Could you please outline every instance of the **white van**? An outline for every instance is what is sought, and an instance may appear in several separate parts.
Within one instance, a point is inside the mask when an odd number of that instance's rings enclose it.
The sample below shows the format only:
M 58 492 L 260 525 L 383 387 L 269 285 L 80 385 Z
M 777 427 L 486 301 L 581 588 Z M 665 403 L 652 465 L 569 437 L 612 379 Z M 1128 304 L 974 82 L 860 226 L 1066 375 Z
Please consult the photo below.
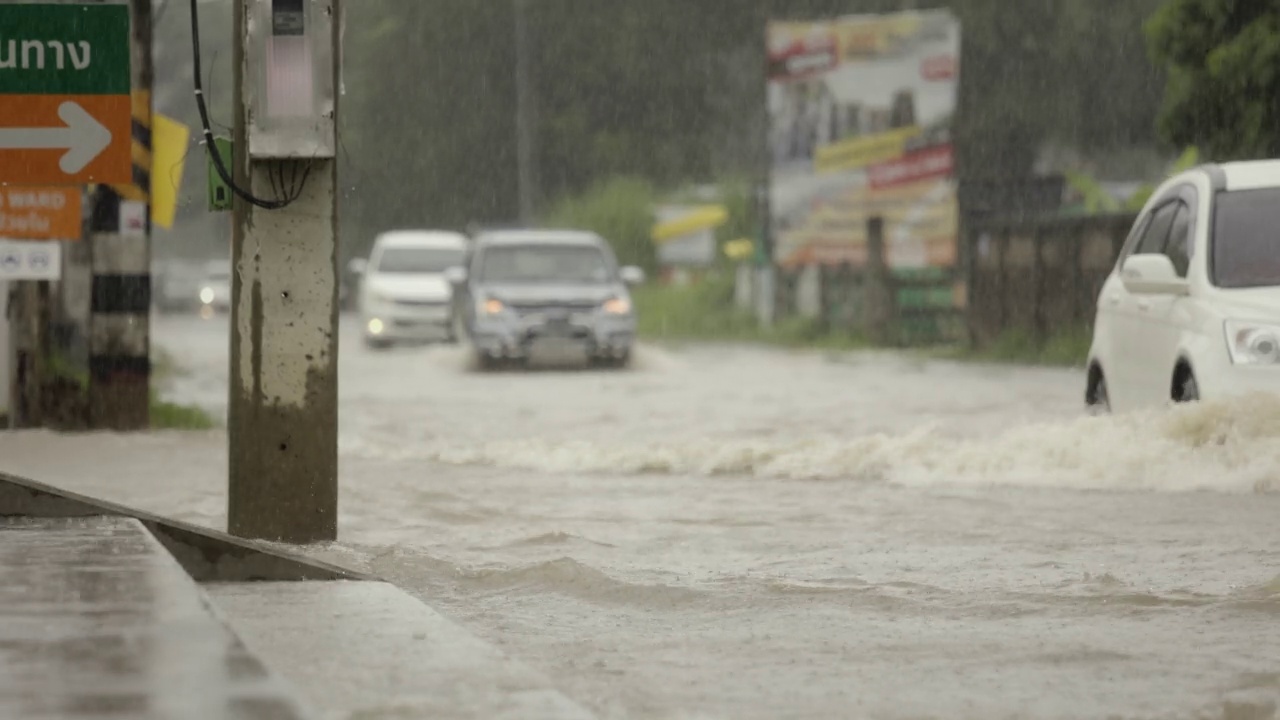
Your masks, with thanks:
M 383 233 L 377 237 L 367 262 L 353 261 L 351 270 L 362 277 L 358 303 L 366 346 L 380 349 L 402 341 L 428 341 L 439 338 L 455 343 L 451 313 L 452 287 L 444 272 L 464 263 L 469 240 L 463 234 L 445 231 L 399 230 Z

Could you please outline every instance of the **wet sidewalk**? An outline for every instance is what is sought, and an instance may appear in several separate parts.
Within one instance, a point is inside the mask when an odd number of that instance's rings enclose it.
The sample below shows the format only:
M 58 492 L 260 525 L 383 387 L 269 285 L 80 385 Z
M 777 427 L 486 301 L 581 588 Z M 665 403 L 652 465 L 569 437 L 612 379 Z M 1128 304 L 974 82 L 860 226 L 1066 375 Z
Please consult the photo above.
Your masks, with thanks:
M 282 683 L 262 665 L 211 611 L 201 589 L 139 520 L 117 517 L 82 518 L 0 518 L 0 717 L 58 720 L 65 718 L 189 718 L 193 720 L 306 720 L 313 717 Z
M 564 694 L 545 676 L 476 637 L 390 583 L 264 545 L 0 473 L 0 720 L 107 718 L 201 720 L 369 720 L 429 717 L 446 720 L 590 720 L 594 716 Z

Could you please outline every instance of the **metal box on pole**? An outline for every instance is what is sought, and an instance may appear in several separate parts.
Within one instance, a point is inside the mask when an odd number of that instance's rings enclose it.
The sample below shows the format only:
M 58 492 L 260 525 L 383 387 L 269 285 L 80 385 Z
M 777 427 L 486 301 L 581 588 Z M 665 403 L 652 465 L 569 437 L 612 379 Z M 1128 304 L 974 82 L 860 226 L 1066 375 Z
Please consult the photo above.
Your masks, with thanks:
M 260 62 L 250 64 L 248 68 L 250 114 L 248 120 L 249 156 L 253 159 L 326 159 L 336 155 L 335 94 L 334 8 L 332 0 L 263 0 L 251 3 L 246 21 L 248 53 Z

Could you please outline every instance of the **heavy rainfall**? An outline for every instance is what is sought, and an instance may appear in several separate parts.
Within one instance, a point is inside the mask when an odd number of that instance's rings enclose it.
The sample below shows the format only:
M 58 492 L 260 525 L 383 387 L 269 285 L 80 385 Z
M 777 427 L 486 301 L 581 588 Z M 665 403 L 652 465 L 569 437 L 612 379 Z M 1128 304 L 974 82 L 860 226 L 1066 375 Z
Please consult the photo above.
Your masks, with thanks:
M 665 720 L 812 718 L 1163 718 L 1260 720 L 1280 714 L 1280 251 L 1280 6 L 1243 0 L 675 0 L 346 0 L 337 15 L 336 213 L 316 204 L 310 160 L 222 178 L 206 147 L 197 83 L 214 137 L 275 133 L 261 117 L 237 123 L 236 61 L 234 0 L 153 0 L 155 159 L 149 169 L 153 205 L 171 197 L 173 217 L 133 227 L 149 244 L 145 427 L 124 427 L 125 388 L 101 367 L 102 295 L 128 291 L 101 278 L 103 257 L 130 227 L 128 191 L 101 233 L 104 185 L 85 185 L 85 238 L 49 243 L 57 275 L 17 274 L 42 242 L 0 239 L 0 284 L 10 309 L 0 326 L 0 416 L 0 483 L 32 481 L 382 579 L 443 619 L 423 631 L 384 618 L 379 633 L 517 662 L 570 708 L 501 716 Z M 228 628 L 322 718 L 498 717 L 489 699 L 463 690 L 430 701 L 431 675 L 493 679 L 479 664 L 466 671 L 320 646 L 263 619 L 341 626 L 355 617 L 277 587 L 212 583 L 192 573 Z M 336 508 L 336 540 L 284 542 L 289 516 Z M 327 404 L 324 386 L 336 393 L 336 507 L 323 490 Z M 0 710 L 33 712 L 13 690 L 18 666 L 0 629 Z M 336 241 L 284 223 L 294 199 L 336 229 Z M 40 544 L 0 522 L 0 569 Z M 67 204 L 63 195 L 20 195 L 19 182 L 0 191 L 17 208 Z M 221 717 L 210 693 L 173 717 Z M 293 476 L 322 488 L 301 500 L 280 489 Z M 20 588 L 0 591 L 0 625 L 19 603 Z M 273 424 L 300 433 L 296 449 L 271 435 Z M 260 609 L 285 596 L 297 611 Z

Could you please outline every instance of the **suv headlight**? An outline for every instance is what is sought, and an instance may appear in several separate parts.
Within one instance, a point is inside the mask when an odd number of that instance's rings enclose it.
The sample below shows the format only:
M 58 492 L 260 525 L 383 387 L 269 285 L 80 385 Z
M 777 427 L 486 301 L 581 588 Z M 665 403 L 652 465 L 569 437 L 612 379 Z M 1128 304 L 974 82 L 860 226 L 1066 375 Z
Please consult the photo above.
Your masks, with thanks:
M 619 315 L 624 315 L 631 312 L 631 304 L 629 300 L 625 298 L 612 298 L 604 303 L 602 307 L 603 311 L 608 314 Z
M 1225 323 L 1228 347 L 1233 363 L 1240 365 L 1280 365 L 1280 326 L 1262 323 L 1230 320 Z

